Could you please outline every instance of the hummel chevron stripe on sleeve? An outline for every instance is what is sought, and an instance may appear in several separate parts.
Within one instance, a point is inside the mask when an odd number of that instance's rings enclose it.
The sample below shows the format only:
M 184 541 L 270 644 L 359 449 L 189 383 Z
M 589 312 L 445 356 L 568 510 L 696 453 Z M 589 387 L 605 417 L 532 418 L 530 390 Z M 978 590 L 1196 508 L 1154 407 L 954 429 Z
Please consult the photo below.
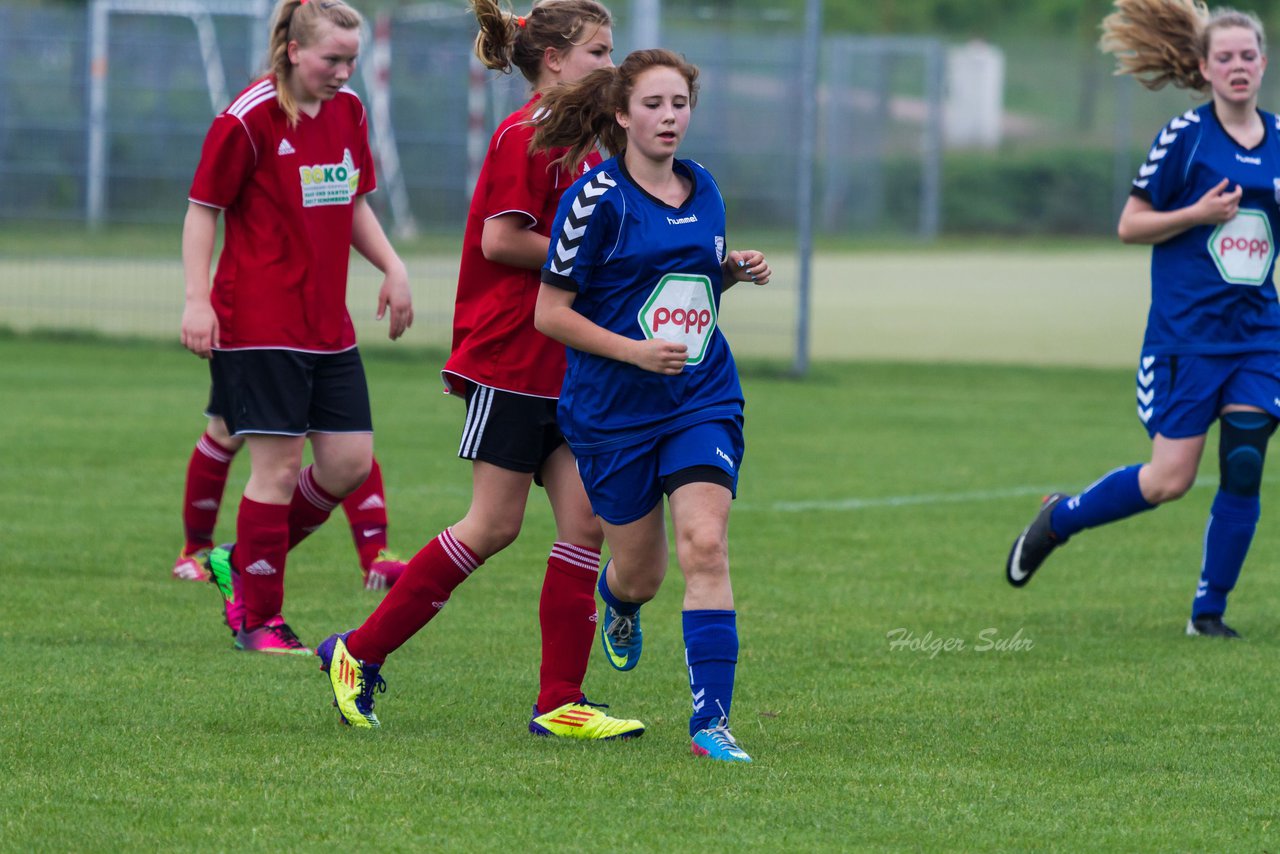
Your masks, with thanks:
M 571 276 L 575 259 L 585 233 L 587 223 L 595 209 L 599 197 L 617 185 L 615 180 L 602 171 L 584 185 L 574 200 L 568 211 L 549 266 L 550 273 L 565 276 Z

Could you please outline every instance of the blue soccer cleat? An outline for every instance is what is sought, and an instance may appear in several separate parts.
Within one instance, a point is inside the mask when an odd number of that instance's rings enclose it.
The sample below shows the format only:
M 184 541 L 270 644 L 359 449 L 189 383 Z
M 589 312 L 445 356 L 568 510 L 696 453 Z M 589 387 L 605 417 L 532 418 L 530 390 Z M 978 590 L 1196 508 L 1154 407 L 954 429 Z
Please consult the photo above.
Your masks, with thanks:
M 616 610 L 605 601 L 601 622 L 601 638 L 606 657 L 611 666 L 620 671 L 629 671 L 637 665 L 642 651 L 642 634 L 638 605 L 636 611 L 630 614 L 624 614 Z M 601 571 L 598 586 L 603 589 L 606 583 L 605 578 L 606 572 Z
M 721 719 L 717 726 L 698 731 L 693 737 L 690 751 L 696 756 L 706 757 L 714 760 L 736 762 L 752 762 L 751 758 L 737 743 L 730 731 L 726 719 Z

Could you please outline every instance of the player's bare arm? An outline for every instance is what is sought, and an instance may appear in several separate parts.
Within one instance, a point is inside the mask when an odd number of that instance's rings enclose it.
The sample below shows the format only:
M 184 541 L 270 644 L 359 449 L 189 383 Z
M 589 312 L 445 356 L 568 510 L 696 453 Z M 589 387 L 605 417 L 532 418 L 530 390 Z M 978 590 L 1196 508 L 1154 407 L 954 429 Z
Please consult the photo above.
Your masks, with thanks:
M 1230 221 L 1238 212 L 1243 187 L 1237 185 L 1234 190 L 1229 189 L 1230 181 L 1224 178 L 1191 205 L 1170 211 L 1158 211 L 1146 200 L 1137 196 L 1130 196 L 1121 214 L 1118 227 L 1118 234 L 1123 243 L 1152 245 L 1162 243 L 1195 226 L 1210 224 L 1215 225 Z
M 533 270 L 540 269 L 546 260 L 550 242 L 548 238 L 532 230 L 533 221 L 525 214 L 511 213 L 492 217 L 484 222 L 481 238 L 481 252 L 488 261 L 514 267 Z
M 210 301 L 210 271 L 219 213 L 217 209 L 190 201 L 184 223 L 182 241 L 182 252 L 185 286 L 185 302 L 181 325 L 182 345 L 201 358 L 208 359 L 213 348 L 219 346 L 218 323 Z
M 673 376 L 682 372 L 688 357 L 687 345 L 657 339 L 635 340 L 603 328 L 585 317 L 572 308 L 576 294 L 544 283 L 540 289 L 535 311 L 535 326 L 540 332 L 577 350 L 635 365 L 646 371 Z
M 375 215 L 363 195 L 354 201 L 352 233 L 352 246 L 385 275 L 379 294 L 376 318 L 381 321 L 390 311 L 389 339 L 396 340 L 412 325 L 414 317 L 408 274 L 405 265 L 391 245 Z

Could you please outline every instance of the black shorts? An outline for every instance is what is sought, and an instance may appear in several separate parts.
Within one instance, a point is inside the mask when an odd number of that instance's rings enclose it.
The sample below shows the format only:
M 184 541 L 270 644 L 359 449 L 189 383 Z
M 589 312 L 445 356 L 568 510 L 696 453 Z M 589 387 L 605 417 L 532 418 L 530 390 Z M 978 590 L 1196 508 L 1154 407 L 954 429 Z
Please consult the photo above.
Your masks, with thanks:
M 330 433 L 371 433 L 372 425 L 368 391 L 361 359 L 357 348 L 336 353 L 312 353 L 278 349 L 215 351 L 210 361 L 211 387 L 208 415 L 222 417 L 232 435 L 261 434 L 300 436 L 313 432 Z
M 468 382 L 466 390 L 466 419 L 458 454 L 460 458 L 485 462 L 512 471 L 537 474 L 548 457 L 565 442 L 556 419 L 557 400 L 518 394 Z

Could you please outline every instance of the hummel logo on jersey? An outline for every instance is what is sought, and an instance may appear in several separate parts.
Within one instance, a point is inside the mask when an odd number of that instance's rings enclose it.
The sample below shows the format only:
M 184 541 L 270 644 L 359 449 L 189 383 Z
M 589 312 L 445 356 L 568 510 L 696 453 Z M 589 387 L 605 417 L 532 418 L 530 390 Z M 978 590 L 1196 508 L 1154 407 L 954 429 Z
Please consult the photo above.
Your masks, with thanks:
M 1237 152 L 1235 155 L 1236 160 L 1239 162 L 1251 165 L 1261 165 L 1262 161 L 1261 157 L 1247 157 L 1242 155 Z
M 358 510 L 381 509 L 385 509 L 385 503 L 383 499 L 380 495 L 372 495 L 358 505 Z
M 689 215 L 689 216 L 678 218 L 667 217 L 667 222 L 672 225 L 679 225 L 696 223 L 698 220 L 696 215 Z
M 285 138 L 281 140 L 277 150 L 278 157 L 296 153 L 295 149 L 288 140 Z
M 609 189 L 617 186 L 616 182 L 606 173 L 600 172 L 592 180 L 585 184 L 575 198 L 565 219 L 561 235 L 556 243 L 554 256 L 551 260 L 550 271 L 560 275 L 569 275 L 573 268 L 573 263 L 586 230 L 586 225 L 596 206 L 598 199 Z
M 265 559 L 260 559 L 245 568 L 245 573 L 262 576 L 277 575 L 277 569 Z
M 716 455 L 725 460 L 728 465 L 732 468 L 734 467 L 734 463 L 732 459 L 724 452 L 718 447 L 716 449 Z

